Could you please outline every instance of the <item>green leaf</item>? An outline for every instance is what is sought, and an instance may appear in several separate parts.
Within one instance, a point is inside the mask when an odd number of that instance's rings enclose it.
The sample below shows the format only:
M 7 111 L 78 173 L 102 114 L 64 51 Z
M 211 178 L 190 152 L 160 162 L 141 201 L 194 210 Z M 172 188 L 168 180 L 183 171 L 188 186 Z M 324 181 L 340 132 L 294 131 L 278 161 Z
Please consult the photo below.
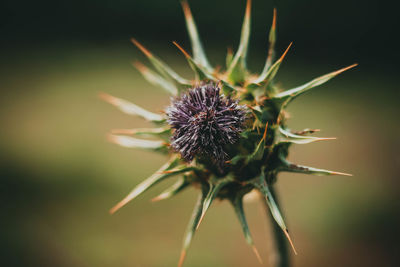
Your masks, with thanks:
M 246 241 L 252 248 L 257 258 L 262 265 L 262 260 L 259 253 L 254 244 L 249 228 L 244 211 L 243 206 L 243 194 L 238 193 L 234 198 L 235 199 L 231 199 L 231 204 L 233 205 L 234 209 L 242 228 Z
M 251 153 L 247 159 L 247 162 L 252 161 L 261 160 L 264 154 L 266 142 L 266 138 L 268 127 L 268 122 L 265 127 L 264 133 L 262 138 L 256 147 L 252 154 Z
M 274 56 L 275 52 L 276 34 L 276 21 L 277 13 L 275 8 L 274 7 L 273 15 L 273 19 L 271 28 L 269 34 L 269 46 L 267 59 L 260 77 L 266 77 L 269 70 L 271 66 Z
M 176 42 L 174 40 L 173 44 L 180 50 L 187 60 L 189 65 L 195 73 L 195 78 L 197 81 L 201 81 L 208 80 L 216 82 L 217 80 L 221 85 L 222 91 L 228 95 L 238 90 L 237 88 L 231 85 L 227 82 L 221 79 L 217 79 L 210 74 L 207 69 L 196 63 L 192 57 Z
M 262 173 L 258 180 L 256 180 L 254 184 L 264 196 L 269 208 L 272 215 L 274 219 L 279 226 L 282 230 L 287 238 L 295 254 L 297 254 L 296 250 L 290 237 L 285 223 L 282 215 L 272 193 L 271 192 L 267 183 L 266 184 L 264 173 Z
M 261 106 L 256 105 L 254 106 L 248 105 L 248 108 L 251 109 L 252 112 L 258 121 L 263 122 L 263 112 Z
M 233 52 L 231 48 L 229 48 L 227 49 L 226 62 L 226 67 L 228 70 L 232 62 L 233 58 Z
M 288 47 L 280 58 L 269 68 L 267 72 L 261 74 L 253 83 L 259 85 L 265 86 L 269 84 L 269 82 L 273 80 L 273 79 L 276 75 L 279 69 L 281 64 L 287 53 L 292 45 L 292 43 L 290 43 Z
M 132 148 L 138 148 L 154 150 L 158 150 L 163 148 L 167 145 L 163 142 L 165 141 L 153 140 L 148 140 L 140 139 L 128 136 L 121 135 L 117 135 L 109 134 L 108 136 L 108 140 L 113 143 L 117 144 L 123 147 Z
M 336 138 L 316 138 L 314 139 L 280 139 L 277 142 L 277 144 L 285 143 L 296 144 L 300 145 L 303 144 L 307 144 L 318 141 L 327 140 L 332 140 Z
M 111 133 L 114 134 L 133 135 L 144 136 L 149 137 L 147 136 L 152 136 L 162 138 L 169 138 L 169 137 L 171 133 L 171 129 L 168 127 L 162 127 L 160 128 L 146 128 L 126 129 L 113 129 Z
M 111 209 L 110 208 L 110 213 L 112 214 L 114 213 L 122 207 L 142 193 L 144 192 L 159 182 L 165 179 L 165 178 L 173 176 L 183 172 L 172 172 L 166 173 L 166 171 L 170 170 L 178 165 L 180 161 L 178 157 L 174 156 L 156 172 L 138 185 L 123 199 Z
M 310 90 L 311 89 L 316 87 L 325 83 L 334 77 L 345 71 L 354 67 L 358 65 L 357 64 L 353 64 L 353 65 L 346 67 L 336 71 L 330 73 L 314 79 L 311 81 L 305 84 L 295 88 L 276 94 L 273 98 L 281 102 L 282 108 L 284 107 L 294 99 L 300 95 Z
M 240 84 L 245 82 L 245 77 L 247 73 L 246 60 L 248 48 L 250 33 L 251 6 L 251 0 L 247 0 L 247 2 L 245 14 L 241 32 L 241 36 L 238 50 L 235 55 L 227 71 L 228 75 L 228 79 L 234 84 Z
M 163 77 L 152 71 L 145 66 L 139 62 L 135 62 L 134 65 L 147 81 L 156 86 L 160 86 L 162 88 L 166 91 L 174 96 L 176 96 L 178 92 L 178 88 L 174 84 L 163 78 Z
M 164 117 L 158 114 L 153 113 L 142 108 L 132 103 L 127 101 L 110 95 L 105 93 L 100 93 L 100 97 L 107 102 L 115 106 L 123 112 L 127 114 L 132 115 L 139 116 L 149 121 L 160 123 L 165 121 Z
M 189 65 L 193 70 L 195 72 L 196 78 L 197 81 L 201 81 L 209 79 L 209 80 L 213 80 L 213 78 L 212 76 L 208 74 L 207 70 L 205 69 L 194 61 L 192 57 L 178 44 L 174 41 L 173 43 L 184 55 L 187 60 Z
M 181 2 L 185 17 L 187 29 L 188 31 L 192 46 L 194 61 L 198 63 L 204 67 L 209 71 L 211 72 L 213 69 L 208 61 L 202 45 L 201 42 L 195 22 L 188 4 L 186 0 L 181 1 Z
M 219 79 L 220 84 L 221 82 L 222 88 L 222 92 L 227 95 L 231 95 L 233 93 L 239 91 L 239 89 L 237 87 L 233 86 L 227 82 L 221 79 Z
M 182 266 L 186 256 L 187 252 L 197 228 L 202 212 L 203 203 L 207 195 L 208 190 L 206 186 L 202 184 L 201 187 L 201 192 L 197 201 L 190 220 L 185 234 L 183 242 L 183 246 L 180 257 L 178 265 L 178 267 Z
M 242 155 L 237 155 L 235 156 L 230 160 L 228 162 L 233 165 L 236 165 L 241 160 L 246 158 L 246 156 Z
M 330 140 L 337 139 L 335 138 L 325 138 L 308 136 L 300 135 L 295 134 L 286 129 L 279 127 L 279 132 L 285 137 L 290 139 L 288 140 L 280 140 L 280 142 L 288 142 L 296 144 L 306 144 L 318 141 Z
M 178 86 L 180 90 L 191 86 L 191 82 L 190 81 L 183 78 L 169 67 L 169 66 L 160 59 L 155 56 L 147 49 L 135 39 L 131 38 L 132 43 L 138 47 L 142 52 L 149 60 L 150 62 L 164 78 L 169 79 L 169 80 L 174 82 Z
M 281 171 L 298 173 L 309 174 L 320 176 L 333 175 L 352 176 L 351 174 L 344 173 L 340 172 L 330 171 L 328 170 L 315 168 L 301 165 L 294 164 L 284 160 L 284 164 L 286 164 L 279 170 Z
M 199 227 L 207 211 L 211 204 L 218 194 L 221 189 L 227 184 L 233 181 L 231 177 L 225 177 L 227 178 L 219 179 L 214 179 L 216 180 L 210 179 L 209 182 L 209 190 L 207 195 L 203 202 L 202 209 L 202 213 L 200 219 L 198 223 L 197 228 Z
M 317 129 L 312 129 L 306 128 L 306 129 L 299 131 L 295 132 L 296 135 L 303 135 L 312 134 L 316 132 L 318 132 L 321 130 Z
M 187 188 L 190 184 L 190 183 L 187 178 L 183 177 L 181 177 L 170 187 L 161 193 L 161 194 L 151 200 L 154 202 L 167 199 L 172 197 L 174 196 L 183 190 Z

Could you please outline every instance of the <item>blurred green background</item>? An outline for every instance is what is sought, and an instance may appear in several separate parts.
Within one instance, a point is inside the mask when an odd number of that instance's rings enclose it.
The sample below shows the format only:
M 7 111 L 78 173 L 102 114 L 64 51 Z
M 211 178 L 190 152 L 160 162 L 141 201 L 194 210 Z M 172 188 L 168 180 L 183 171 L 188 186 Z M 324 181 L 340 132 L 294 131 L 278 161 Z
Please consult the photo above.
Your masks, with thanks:
M 135 185 L 156 170 L 166 159 L 150 152 L 125 149 L 107 142 L 105 136 L 112 128 L 128 128 L 149 126 L 141 120 L 124 115 L 97 97 L 98 92 L 103 91 L 132 101 L 153 111 L 158 111 L 168 105 L 169 97 L 160 89 L 147 84 L 129 63 L 145 59 L 128 41 L 134 36 L 188 78 L 192 75 L 182 56 L 170 42 L 175 40 L 186 48 L 190 48 L 178 0 L 120 1 L 85 1 L 2 1 L 0 8 L 1 51 L 0 70 L 0 121 L 2 126 L 0 133 L 0 266 L 175 266 L 179 257 L 183 234 L 197 195 L 195 190 L 189 190 L 170 200 L 153 204 L 149 200 L 173 181 L 166 182 L 145 194 L 111 217 L 107 211 Z M 399 103 L 397 55 L 394 48 L 399 22 L 394 8 L 385 1 L 269 1 L 253 0 L 253 23 L 249 65 L 254 72 L 261 70 L 266 53 L 267 32 L 272 18 L 272 6 L 278 6 L 278 54 L 293 40 L 294 45 L 283 64 L 278 78 L 286 88 L 303 83 L 317 76 L 357 62 L 360 66 L 343 74 L 322 87 L 296 100 L 289 109 L 291 114 L 290 127 L 297 130 L 308 127 L 322 129 L 321 136 L 337 136 L 337 140 L 293 147 L 290 157 L 295 162 L 354 174 L 353 177 L 320 177 L 292 174 L 279 175 L 278 189 L 291 233 L 299 253 L 293 260 L 295 266 L 398 266 L 400 211 Z M 235 215 L 227 203 L 214 203 L 192 245 L 185 266 L 260 266 L 245 242 Z M 222 66 L 227 46 L 237 47 L 245 1 L 203 0 L 189 2 L 213 64 Z M 257 203 L 249 202 L 246 207 L 253 236 L 267 267 L 271 259 L 270 223 Z

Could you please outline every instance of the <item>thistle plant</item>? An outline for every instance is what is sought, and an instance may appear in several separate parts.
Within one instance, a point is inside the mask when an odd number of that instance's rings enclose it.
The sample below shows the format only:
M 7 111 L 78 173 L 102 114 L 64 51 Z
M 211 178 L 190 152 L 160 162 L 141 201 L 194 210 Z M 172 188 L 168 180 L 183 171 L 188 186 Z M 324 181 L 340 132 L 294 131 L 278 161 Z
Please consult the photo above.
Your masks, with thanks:
M 103 93 L 101 97 L 125 113 L 143 118 L 153 123 L 155 127 L 148 129 L 124 129 L 114 130 L 109 136 L 109 140 L 124 147 L 146 149 L 166 154 L 169 159 L 159 170 L 135 187 L 129 194 L 110 210 L 112 214 L 141 194 L 160 182 L 175 176 L 179 176 L 178 181 L 152 200 L 157 201 L 167 199 L 192 186 L 198 189 L 200 193 L 185 235 L 179 265 L 182 266 L 187 251 L 195 233 L 214 199 L 228 200 L 232 205 L 240 223 L 246 240 L 261 261 L 250 233 L 243 207 L 243 199 L 246 194 L 254 191 L 259 193 L 268 213 L 273 218 L 279 258 L 279 266 L 289 266 L 287 246 L 290 244 L 295 254 L 296 252 L 278 203 L 274 188 L 279 172 L 291 172 L 318 175 L 350 175 L 344 173 L 300 165 L 291 162 L 287 159 L 290 146 L 294 144 L 305 144 L 335 138 L 323 138 L 310 135 L 319 130 L 307 129 L 295 132 L 288 129 L 286 108 L 294 99 L 356 65 L 349 66 L 314 79 L 300 86 L 287 90 L 280 88 L 275 81 L 275 77 L 291 45 L 275 60 L 276 24 L 276 10 L 274 10 L 273 22 L 269 34 L 268 55 L 263 69 L 260 74 L 251 73 L 248 69 L 246 63 L 250 33 L 251 0 L 248 0 L 241 32 L 240 42 L 236 54 L 228 51 L 225 70 L 213 67 L 209 62 L 203 49 L 193 17 L 186 1 L 181 2 L 191 43 L 193 56 L 175 42 L 174 43 L 181 52 L 194 72 L 194 79 L 183 78 L 136 40 L 131 40 L 144 54 L 154 68 L 153 70 L 140 63 L 135 63 L 135 68 L 151 83 L 160 87 L 171 94 L 171 103 L 162 114 L 156 114 L 127 101 Z

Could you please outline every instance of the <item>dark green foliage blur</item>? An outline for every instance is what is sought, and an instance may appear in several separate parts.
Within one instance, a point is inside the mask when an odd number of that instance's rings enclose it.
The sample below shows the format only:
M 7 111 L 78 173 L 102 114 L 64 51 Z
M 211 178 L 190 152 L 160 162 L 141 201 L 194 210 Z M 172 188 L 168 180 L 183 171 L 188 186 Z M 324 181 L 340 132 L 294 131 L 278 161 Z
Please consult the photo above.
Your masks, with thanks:
M 166 159 L 151 152 L 121 148 L 107 142 L 105 137 L 110 128 L 148 127 L 144 121 L 122 114 L 98 98 L 98 92 L 105 91 L 157 112 L 168 104 L 169 98 L 162 90 L 148 84 L 129 63 L 145 59 L 128 40 L 134 36 L 188 78 L 192 75 L 183 57 L 170 42 L 176 41 L 189 50 L 189 43 L 179 2 L 173 0 L 129 1 L 87 1 L 3 1 L 0 5 L 0 88 L 2 95 L 0 101 L 0 266 L 175 266 L 180 250 L 184 230 L 196 198 L 196 190 L 190 190 L 173 199 L 157 203 L 149 203 L 150 198 L 167 186 L 153 189 L 111 217 L 107 211 L 137 184 L 157 169 Z M 322 129 L 321 136 L 337 136 L 337 140 L 292 148 L 290 158 L 297 162 L 352 173 L 353 177 L 317 177 L 295 174 L 280 175 L 278 189 L 292 237 L 300 254 L 294 258 L 294 266 L 396 266 L 399 250 L 400 199 L 399 114 L 399 98 L 396 54 L 393 50 L 399 24 L 394 8 L 385 2 L 367 1 L 274 1 L 253 0 L 252 38 L 250 44 L 250 69 L 260 72 L 266 54 L 267 34 L 272 17 L 272 6 L 278 6 L 278 51 L 282 52 L 290 42 L 295 42 L 280 70 L 279 79 L 286 88 L 306 82 L 315 77 L 356 62 L 360 64 L 357 69 L 344 73 L 320 88 L 296 100 L 288 110 L 292 116 L 287 124 L 293 129 L 300 130 L 305 127 Z M 227 203 L 221 202 L 211 209 L 192 245 L 185 266 L 260 266 L 245 242 L 234 214 Z M 189 1 L 212 64 L 223 65 L 227 46 L 237 49 L 245 1 Z M 255 242 L 267 267 L 270 257 L 270 230 L 258 203 L 251 202 L 245 205 Z

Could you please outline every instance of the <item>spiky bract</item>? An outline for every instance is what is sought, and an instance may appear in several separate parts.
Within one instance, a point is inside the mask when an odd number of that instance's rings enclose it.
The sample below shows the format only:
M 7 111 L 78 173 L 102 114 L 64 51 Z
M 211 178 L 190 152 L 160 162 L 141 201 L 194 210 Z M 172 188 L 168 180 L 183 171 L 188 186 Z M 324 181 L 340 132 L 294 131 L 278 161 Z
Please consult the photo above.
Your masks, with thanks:
M 355 64 L 314 79 L 300 86 L 284 91 L 275 84 L 275 76 L 289 48 L 274 62 L 276 34 L 276 14 L 275 9 L 273 21 L 269 36 L 268 56 L 261 74 L 257 75 L 251 73 L 246 66 L 246 61 L 250 32 L 250 19 L 251 1 L 248 0 L 238 49 L 236 53 L 228 52 L 225 72 L 211 66 L 202 47 L 193 17 L 186 1 L 181 1 L 192 46 L 193 57 L 175 42 L 174 43 L 183 53 L 195 75 L 195 80 L 190 80 L 183 78 L 133 38 L 132 41 L 145 55 L 156 71 L 151 70 L 140 63 L 134 64 L 148 81 L 159 86 L 175 97 L 165 114 L 155 114 L 127 101 L 104 94 L 103 98 L 126 113 L 139 116 L 153 123 L 159 128 L 114 130 L 109 140 L 122 146 L 149 149 L 169 154 L 170 160 L 154 174 L 134 188 L 124 199 L 111 209 L 112 214 L 140 194 L 165 179 L 177 175 L 181 175 L 177 182 L 153 200 L 166 199 L 193 185 L 200 189 L 200 195 L 186 233 L 179 265 L 183 263 L 186 253 L 195 232 L 214 199 L 227 199 L 232 203 L 242 227 L 246 240 L 257 254 L 245 217 L 242 204 L 244 195 L 255 189 L 259 192 L 277 224 L 291 243 L 286 225 L 274 197 L 273 186 L 279 172 L 293 172 L 320 175 L 349 175 L 341 173 L 294 164 L 287 160 L 289 147 L 293 144 L 306 144 L 316 141 L 331 139 L 310 136 L 315 130 L 306 129 L 302 131 L 292 132 L 286 125 L 286 107 L 293 99 L 322 84 L 344 71 L 355 66 Z M 244 124 L 244 104 L 251 112 Z M 152 136 L 159 140 L 138 138 Z M 227 97 L 220 95 L 220 89 Z M 226 159 L 226 164 L 220 164 Z

